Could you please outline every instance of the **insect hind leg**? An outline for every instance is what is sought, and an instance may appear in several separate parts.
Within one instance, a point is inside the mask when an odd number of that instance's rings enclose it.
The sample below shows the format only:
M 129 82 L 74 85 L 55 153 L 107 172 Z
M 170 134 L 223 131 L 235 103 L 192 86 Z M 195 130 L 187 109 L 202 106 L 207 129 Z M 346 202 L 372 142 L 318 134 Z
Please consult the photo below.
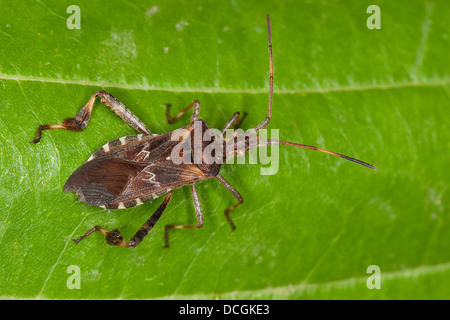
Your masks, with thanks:
M 123 120 L 132 127 L 143 134 L 151 134 L 151 132 L 139 118 L 135 115 L 121 102 L 109 93 L 106 91 L 97 91 L 92 96 L 85 106 L 80 110 L 74 118 L 65 119 L 62 124 L 41 125 L 38 129 L 35 139 L 30 142 L 37 144 L 40 141 L 43 130 L 56 129 L 63 129 L 80 132 L 87 128 L 94 104 L 97 97 L 101 97 L 101 102 L 103 103 L 114 112 Z
M 171 199 L 173 192 L 169 192 L 166 196 L 161 204 L 158 208 L 152 215 L 128 242 L 125 241 L 120 231 L 116 229 L 109 231 L 99 226 L 95 226 L 87 231 L 84 235 L 77 239 L 72 239 L 76 244 L 96 231 L 101 232 L 105 237 L 107 244 L 114 246 L 120 246 L 128 248 L 132 247 L 136 247 L 151 230 L 157 222 L 161 216 Z

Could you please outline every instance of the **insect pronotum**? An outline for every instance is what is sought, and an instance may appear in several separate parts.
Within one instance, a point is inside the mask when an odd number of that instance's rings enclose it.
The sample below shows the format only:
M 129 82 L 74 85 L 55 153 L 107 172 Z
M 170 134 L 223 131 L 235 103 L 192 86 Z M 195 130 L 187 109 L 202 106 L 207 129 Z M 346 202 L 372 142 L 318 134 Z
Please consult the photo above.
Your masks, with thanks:
M 176 164 L 171 160 L 172 151 L 179 142 L 171 139 L 172 132 L 159 135 L 152 134 L 143 122 L 118 100 L 106 91 L 99 91 L 94 93 L 87 103 L 74 118 L 65 119 L 63 124 L 43 125 L 38 128 L 36 138 L 32 143 L 39 143 L 43 129 L 63 129 L 78 131 L 86 130 L 96 98 L 100 97 L 102 102 L 133 128 L 137 130 L 139 134 L 122 137 L 107 143 L 92 154 L 90 158 L 69 177 L 64 186 L 64 192 L 77 192 L 79 200 L 90 206 L 97 206 L 107 209 L 123 209 L 139 205 L 163 195 L 164 199 L 157 209 L 130 240 L 126 242 L 118 229 L 108 231 L 96 225 L 74 241 L 78 243 L 96 231 L 101 232 L 110 246 L 136 247 L 155 225 L 171 200 L 174 190 L 185 185 L 190 185 L 198 225 L 165 225 L 165 247 L 169 245 L 169 229 L 200 229 L 204 221 L 202 208 L 196 188 L 196 183 L 205 179 L 216 178 L 233 196 L 238 202 L 226 209 L 224 213 L 232 229 L 235 229 L 229 213 L 243 203 L 243 196 L 219 173 L 222 163 L 207 163 L 202 160 L 198 163 L 184 163 Z M 319 151 L 348 160 L 372 169 L 376 168 L 365 162 L 334 152 L 308 145 L 271 139 L 260 139 L 258 132 L 267 127 L 271 119 L 273 95 L 273 67 L 271 25 L 269 15 L 267 15 L 268 38 L 270 67 L 268 113 L 265 119 L 254 128 L 251 135 L 241 139 L 241 133 L 234 133 L 231 138 L 226 137 L 233 147 L 222 154 L 224 160 L 245 154 L 248 150 L 270 145 L 286 145 Z M 182 128 L 186 131 L 185 140 L 194 142 L 197 130 L 201 131 L 200 138 L 209 128 L 208 124 L 199 118 L 200 102 L 195 100 L 174 117 L 169 116 L 170 105 L 167 105 L 166 116 L 168 122 L 173 123 L 192 108 L 193 112 L 190 123 Z M 221 130 L 224 138 L 227 130 L 240 123 L 242 118 L 237 111 Z M 194 158 L 197 156 L 195 148 L 190 155 Z

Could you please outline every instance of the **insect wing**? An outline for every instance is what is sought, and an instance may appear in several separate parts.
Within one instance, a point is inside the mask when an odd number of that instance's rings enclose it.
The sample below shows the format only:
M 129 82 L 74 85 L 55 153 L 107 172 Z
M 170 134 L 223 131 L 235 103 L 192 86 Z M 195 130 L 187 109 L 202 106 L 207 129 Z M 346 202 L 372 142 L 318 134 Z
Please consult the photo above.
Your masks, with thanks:
M 75 171 L 66 182 L 63 190 L 66 192 L 76 192 L 79 196 L 78 200 L 84 202 L 89 206 L 101 206 L 109 203 L 120 195 L 131 181 L 144 169 L 145 165 L 137 163 L 125 161 L 117 158 L 104 157 L 87 162 Z
M 110 202 L 113 204 L 138 199 L 142 202 L 146 202 L 181 186 L 205 179 L 206 177 L 202 171 L 194 164 L 173 164 L 169 159 L 167 161 L 149 165 L 140 172 L 130 183 L 120 196 Z

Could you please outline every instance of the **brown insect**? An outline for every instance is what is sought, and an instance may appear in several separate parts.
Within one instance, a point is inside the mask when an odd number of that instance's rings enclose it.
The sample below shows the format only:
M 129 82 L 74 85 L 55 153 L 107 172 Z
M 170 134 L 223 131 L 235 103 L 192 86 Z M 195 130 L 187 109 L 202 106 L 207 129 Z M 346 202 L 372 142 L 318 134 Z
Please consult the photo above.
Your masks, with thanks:
M 95 92 L 87 103 L 74 118 L 65 119 L 62 124 L 40 126 L 37 132 L 37 136 L 33 143 L 40 142 L 42 130 L 55 129 L 65 129 L 75 131 L 82 131 L 87 127 L 96 98 L 100 97 L 102 102 L 141 134 L 126 136 L 109 142 L 94 152 L 88 160 L 69 177 L 64 186 L 64 192 L 77 192 L 79 200 L 90 206 L 98 206 L 107 209 L 122 209 L 137 206 L 165 194 L 163 202 L 132 238 L 129 242 L 125 241 L 118 229 L 108 231 L 99 226 L 94 226 L 79 238 L 73 240 L 77 243 L 96 231 L 100 231 L 105 237 L 108 244 L 113 246 L 136 247 L 149 232 L 158 221 L 172 197 L 173 190 L 190 184 L 198 225 L 166 225 L 165 230 L 165 247 L 169 245 L 167 232 L 171 229 L 200 229 L 204 222 L 202 208 L 195 185 L 199 181 L 215 178 L 233 195 L 238 202 L 226 209 L 224 213 L 233 230 L 236 229 L 228 213 L 243 203 L 243 199 L 239 192 L 219 174 L 222 163 L 233 156 L 241 156 L 251 149 L 271 145 L 286 145 L 315 150 L 323 152 L 346 159 L 372 169 L 376 169 L 372 165 L 344 155 L 312 146 L 270 139 L 260 139 L 258 132 L 267 127 L 271 119 L 273 92 L 273 66 L 270 18 L 267 14 L 270 73 L 270 81 L 268 111 L 267 117 L 246 136 L 242 138 L 242 133 L 236 133 L 226 139 L 223 144 L 231 142 L 232 148 L 222 154 L 223 161 L 219 163 L 207 163 L 202 155 L 197 163 L 188 162 L 175 164 L 171 157 L 174 149 L 180 142 L 171 138 L 174 132 L 155 135 L 122 103 L 106 91 Z M 169 123 L 173 123 L 189 110 L 193 108 L 190 124 L 184 127 L 184 141 L 189 141 L 195 144 L 196 136 L 203 137 L 209 127 L 205 121 L 199 119 L 200 102 L 195 100 L 173 118 L 169 114 L 170 105 L 167 105 L 166 117 Z M 221 131 L 224 137 L 226 131 L 241 121 L 240 113 L 236 112 Z M 201 150 L 192 150 L 190 157 L 194 158 L 207 147 L 208 143 L 200 140 Z M 202 131 L 199 136 L 197 131 Z

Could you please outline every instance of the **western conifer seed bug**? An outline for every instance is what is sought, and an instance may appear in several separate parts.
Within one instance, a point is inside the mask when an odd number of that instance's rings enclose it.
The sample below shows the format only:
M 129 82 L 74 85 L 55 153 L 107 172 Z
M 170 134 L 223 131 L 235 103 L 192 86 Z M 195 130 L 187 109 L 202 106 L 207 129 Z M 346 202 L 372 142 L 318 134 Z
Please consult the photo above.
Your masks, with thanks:
M 90 206 L 97 206 L 107 209 L 122 209 L 136 206 L 164 195 L 163 202 L 132 238 L 129 242 L 125 241 L 118 229 L 108 231 L 96 225 L 74 241 L 78 243 L 96 231 L 102 232 L 108 244 L 113 246 L 136 247 L 156 224 L 170 201 L 174 190 L 185 185 L 190 185 L 198 225 L 165 225 L 165 247 L 169 245 L 167 232 L 171 229 L 200 229 L 203 225 L 203 212 L 196 188 L 196 183 L 205 179 L 216 178 L 233 196 L 238 202 L 226 209 L 224 213 L 232 229 L 236 229 L 228 213 L 243 203 L 243 198 L 237 190 L 218 173 L 224 161 L 219 163 L 207 163 L 202 156 L 198 162 L 175 163 L 171 157 L 179 141 L 170 138 L 175 131 L 159 135 L 152 134 L 145 124 L 118 100 L 106 91 L 99 91 L 94 93 L 87 103 L 74 118 L 65 119 L 63 124 L 43 125 L 38 128 L 36 139 L 30 142 L 39 143 L 42 131 L 50 129 L 65 129 L 75 131 L 82 131 L 87 127 L 96 98 L 100 97 L 102 102 L 133 128 L 137 130 L 139 134 L 127 136 L 109 142 L 94 152 L 88 160 L 69 177 L 62 189 L 66 192 L 76 192 L 79 200 Z M 268 113 L 265 119 L 253 129 L 252 134 L 242 137 L 242 133 L 234 133 L 226 142 L 231 142 L 232 148 L 221 154 L 223 160 L 237 156 L 242 156 L 249 150 L 270 145 L 285 145 L 315 150 L 346 159 L 372 169 L 376 169 L 372 165 L 345 155 L 308 145 L 270 139 L 260 139 L 258 132 L 267 127 L 271 118 L 273 94 L 273 68 L 271 26 L 269 15 L 267 15 L 270 73 Z M 195 138 L 200 131 L 200 138 L 209 128 L 208 124 L 199 118 L 200 102 L 195 100 L 173 118 L 169 113 L 170 105 L 167 105 L 166 117 L 169 123 L 173 123 L 190 109 L 193 108 L 190 124 L 184 127 L 184 141 L 195 143 Z M 236 112 L 226 124 L 221 132 L 224 138 L 227 130 L 241 121 L 240 113 Z M 198 152 L 203 152 L 208 145 L 201 141 L 201 150 L 194 149 L 190 154 L 191 160 L 197 158 Z M 183 150 L 179 153 L 183 157 Z

